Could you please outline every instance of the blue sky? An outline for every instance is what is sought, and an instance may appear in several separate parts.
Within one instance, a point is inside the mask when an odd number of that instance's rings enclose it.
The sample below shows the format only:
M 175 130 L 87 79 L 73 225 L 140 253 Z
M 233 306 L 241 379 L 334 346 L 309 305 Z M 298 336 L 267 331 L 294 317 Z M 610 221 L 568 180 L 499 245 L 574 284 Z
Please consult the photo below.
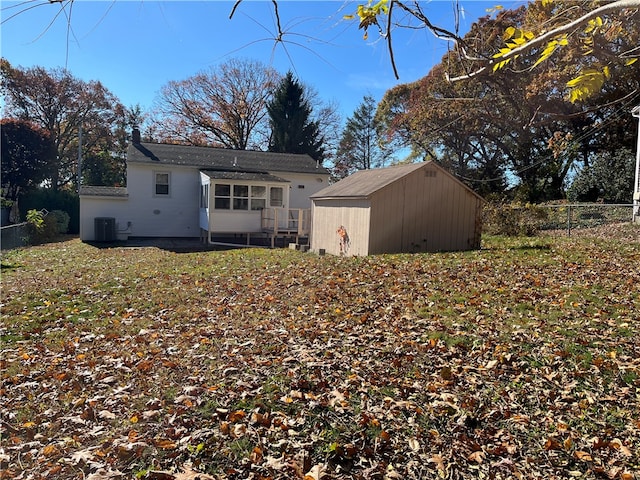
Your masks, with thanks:
M 386 90 L 399 83 L 407 83 L 423 77 L 441 58 L 448 46 L 425 29 L 394 31 L 394 51 L 401 80 L 395 80 L 386 45 L 372 29 L 366 42 L 356 22 L 342 19 L 345 14 L 354 13 L 358 2 L 329 1 L 280 0 L 279 8 L 285 43 L 276 45 L 273 38 L 277 29 L 271 1 L 243 0 L 232 19 L 228 19 L 234 3 L 227 1 L 168 1 L 126 0 L 104 1 L 76 0 L 66 14 L 59 14 L 60 4 L 48 4 L 46 0 L 10 2 L 2 0 L 1 54 L 14 66 L 66 67 L 74 76 L 87 80 L 99 80 L 127 106 L 138 104 L 145 109 L 150 109 L 161 87 L 171 80 L 181 80 L 233 57 L 256 59 L 271 65 L 283 74 L 290 68 L 301 81 L 314 87 L 324 101 L 336 100 L 344 117 L 350 116 L 367 93 L 379 101 Z M 453 29 L 453 2 L 449 0 L 434 0 L 420 4 L 434 23 Z M 466 31 L 474 21 L 500 2 L 459 0 L 465 11 L 460 30 Z M 512 1 L 500 3 L 509 9 L 523 2 Z

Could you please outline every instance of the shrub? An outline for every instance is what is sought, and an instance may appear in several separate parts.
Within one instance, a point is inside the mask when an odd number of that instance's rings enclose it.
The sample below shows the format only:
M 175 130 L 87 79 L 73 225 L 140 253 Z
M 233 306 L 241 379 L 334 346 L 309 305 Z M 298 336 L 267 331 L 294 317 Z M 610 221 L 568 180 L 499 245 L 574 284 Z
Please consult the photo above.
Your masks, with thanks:
M 67 232 L 69 228 L 70 216 L 67 212 L 60 210 L 51 211 L 47 217 L 51 216 L 53 220 L 57 223 L 57 230 L 59 234 L 63 234 Z
M 54 191 L 51 189 L 39 188 L 30 191 L 21 196 L 18 203 L 22 214 L 26 211 L 33 209 L 39 210 L 45 209 L 51 212 L 57 210 L 61 210 L 68 213 L 70 217 L 68 228 L 68 232 L 74 234 L 79 232 L 79 196 L 73 192 L 65 191 Z
M 60 211 L 49 213 L 32 209 L 27 212 L 27 220 L 28 242 L 33 245 L 37 245 L 53 241 L 61 233 L 59 229 L 65 226 L 65 221 L 68 228 L 68 213 Z
M 520 236 L 533 236 L 538 232 L 541 222 L 547 219 L 547 211 L 539 206 L 527 203 L 526 204 L 514 203 L 487 203 L 484 208 L 483 215 L 483 230 L 487 233 L 493 235 Z

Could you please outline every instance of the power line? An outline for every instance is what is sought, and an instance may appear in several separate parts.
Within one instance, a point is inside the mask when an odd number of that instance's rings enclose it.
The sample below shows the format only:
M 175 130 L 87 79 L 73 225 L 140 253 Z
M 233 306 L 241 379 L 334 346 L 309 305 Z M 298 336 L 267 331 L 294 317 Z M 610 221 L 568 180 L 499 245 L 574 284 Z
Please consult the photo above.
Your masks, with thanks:
M 566 157 L 573 147 L 579 146 L 582 141 L 593 135 L 599 130 L 603 129 L 608 124 L 624 115 L 628 114 L 629 110 L 640 100 L 640 93 L 634 92 L 627 102 L 623 103 L 619 108 L 609 114 L 603 121 L 592 127 L 581 135 L 573 139 L 561 155 L 562 157 Z M 526 171 L 534 168 L 548 161 L 552 158 L 552 153 L 535 162 L 511 173 L 517 176 Z M 456 175 L 460 179 L 475 183 L 489 183 L 499 181 L 504 177 L 498 177 L 490 179 L 477 179 Z

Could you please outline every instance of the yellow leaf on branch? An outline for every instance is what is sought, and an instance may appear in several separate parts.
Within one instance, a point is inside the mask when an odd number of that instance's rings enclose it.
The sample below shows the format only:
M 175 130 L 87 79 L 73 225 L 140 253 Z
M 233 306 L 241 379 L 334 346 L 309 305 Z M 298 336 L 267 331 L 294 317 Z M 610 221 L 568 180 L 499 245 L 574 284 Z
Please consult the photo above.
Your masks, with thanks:
M 582 101 L 601 90 L 604 83 L 610 74 L 609 67 L 605 66 L 602 70 L 594 69 L 586 69 L 577 77 L 567 82 L 567 87 L 570 87 L 569 100 L 573 103 Z

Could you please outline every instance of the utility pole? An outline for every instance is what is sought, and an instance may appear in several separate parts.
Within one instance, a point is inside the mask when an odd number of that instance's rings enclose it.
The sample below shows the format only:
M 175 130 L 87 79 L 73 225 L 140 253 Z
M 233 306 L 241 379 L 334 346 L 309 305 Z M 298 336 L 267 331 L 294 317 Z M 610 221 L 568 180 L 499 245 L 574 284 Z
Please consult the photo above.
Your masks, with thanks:
M 81 179 L 82 157 L 82 124 L 80 124 L 78 134 L 78 149 L 77 172 L 77 188 L 78 194 L 80 193 L 81 183 Z

